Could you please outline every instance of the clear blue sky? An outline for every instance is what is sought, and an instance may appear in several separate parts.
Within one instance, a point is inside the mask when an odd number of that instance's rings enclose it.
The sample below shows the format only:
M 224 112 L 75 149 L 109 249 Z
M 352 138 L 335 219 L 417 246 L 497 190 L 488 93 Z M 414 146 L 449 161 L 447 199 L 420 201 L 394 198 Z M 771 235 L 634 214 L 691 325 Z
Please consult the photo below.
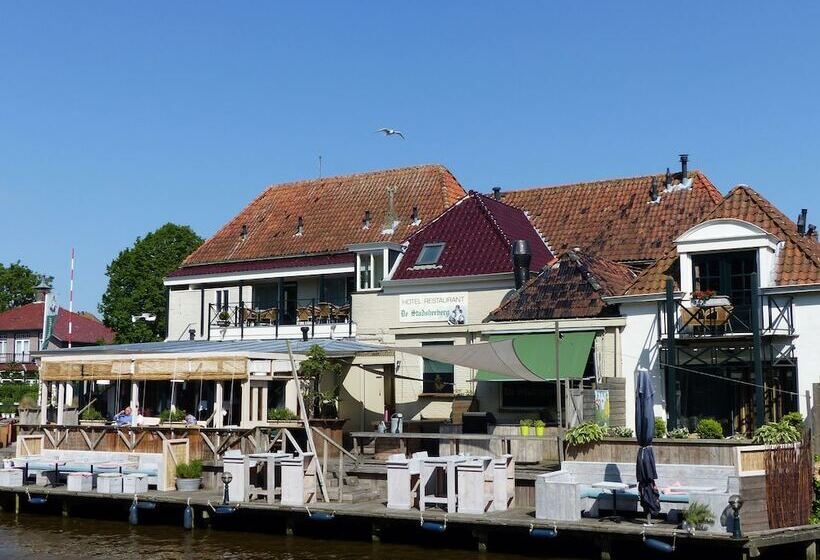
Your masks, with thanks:
M 793 218 L 801 207 L 809 207 L 809 222 L 820 223 L 820 194 L 814 174 L 820 160 L 820 43 L 818 3 L 734 2 L 515 2 L 373 2 L 329 3 L 227 2 L 26 2 L 0 2 L 0 198 L 5 232 L 0 262 L 21 260 L 35 270 L 53 274 L 62 305 L 67 303 L 69 250 L 77 247 L 76 308 L 94 311 L 106 285 L 105 266 L 123 247 L 167 221 L 190 225 L 203 237 L 209 236 L 268 184 L 317 175 L 317 156 L 323 155 L 325 175 L 432 162 L 448 165 L 466 188 L 520 187 L 658 172 L 677 165 L 677 153 L 690 152 L 691 166 L 705 171 L 724 193 L 736 183 L 750 183 Z M 404 130 L 407 141 L 373 134 L 382 125 Z

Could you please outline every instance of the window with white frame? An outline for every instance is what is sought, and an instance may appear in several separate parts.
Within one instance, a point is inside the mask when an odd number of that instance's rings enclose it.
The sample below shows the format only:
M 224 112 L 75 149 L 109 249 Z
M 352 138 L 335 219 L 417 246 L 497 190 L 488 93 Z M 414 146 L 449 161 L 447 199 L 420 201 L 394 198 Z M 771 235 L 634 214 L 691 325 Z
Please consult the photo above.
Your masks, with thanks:
M 0 335 L 0 362 L 6 362 L 7 360 L 6 353 L 7 355 L 7 339 L 6 335 Z
M 443 243 L 428 243 L 423 246 L 416 261 L 415 265 L 436 265 L 443 251 L 445 244 Z
M 30 339 L 15 339 L 15 352 L 14 361 L 19 362 L 26 362 L 29 360 L 30 352 Z
M 379 289 L 386 274 L 386 262 L 384 249 L 374 252 L 365 252 L 357 254 L 357 290 L 370 290 Z

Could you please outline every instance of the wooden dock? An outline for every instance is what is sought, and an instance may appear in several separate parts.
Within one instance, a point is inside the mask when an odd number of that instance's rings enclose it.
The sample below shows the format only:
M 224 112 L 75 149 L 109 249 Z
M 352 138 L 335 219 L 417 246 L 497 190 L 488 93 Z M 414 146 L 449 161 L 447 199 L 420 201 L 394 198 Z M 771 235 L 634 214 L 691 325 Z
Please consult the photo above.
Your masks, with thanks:
M 575 555 L 603 559 L 639 557 L 665 557 L 746 559 L 751 558 L 816 558 L 816 541 L 820 536 L 820 526 L 807 526 L 747 533 L 738 540 L 729 535 L 701 532 L 689 534 L 664 523 L 646 527 L 639 519 L 617 523 L 586 519 L 576 522 L 552 522 L 535 519 L 533 510 L 527 508 L 473 515 L 417 510 L 401 511 L 387 509 L 384 502 L 312 504 L 308 507 L 291 507 L 260 502 L 243 503 L 231 513 L 218 512 L 222 493 L 205 491 L 191 493 L 150 491 L 137 497 L 139 503 L 152 504 L 152 510 L 140 510 L 141 522 L 183 524 L 183 511 L 189 503 L 194 511 L 194 525 L 226 529 L 261 530 L 267 532 L 280 530 L 288 534 L 307 534 L 322 538 L 356 538 L 430 545 L 446 539 L 449 544 L 474 547 L 482 551 L 515 551 L 531 549 L 543 557 L 569 551 Z M 120 515 L 125 523 L 135 496 L 122 494 L 111 495 L 68 491 L 65 487 L 49 488 L 30 486 L 23 488 L 0 488 L 0 507 L 6 511 L 104 518 L 110 519 Z M 675 546 L 674 554 L 662 554 L 649 545 Z M 29 497 L 47 497 L 44 504 L 29 503 Z

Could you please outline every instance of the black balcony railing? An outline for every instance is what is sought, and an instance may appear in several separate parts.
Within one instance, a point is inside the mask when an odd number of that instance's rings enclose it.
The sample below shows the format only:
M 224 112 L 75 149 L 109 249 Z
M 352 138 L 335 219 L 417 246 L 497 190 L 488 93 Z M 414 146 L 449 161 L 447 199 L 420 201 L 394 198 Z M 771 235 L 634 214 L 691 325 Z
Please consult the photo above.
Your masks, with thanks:
M 737 335 L 750 335 L 754 333 L 753 309 L 751 304 L 742 304 L 734 305 L 726 297 L 716 297 L 711 300 L 697 302 L 676 300 L 675 338 L 715 337 Z M 760 333 L 770 335 L 794 335 L 793 304 L 791 296 L 763 295 L 759 299 Z M 658 309 L 657 322 L 660 338 L 668 337 L 666 302 L 659 302 Z
M 237 327 L 241 329 L 259 327 L 275 327 L 275 337 L 279 337 L 279 326 L 310 326 L 310 336 L 314 335 L 316 325 L 331 324 L 348 326 L 349 335 L 352 336 L 352 307 L 349 299 L 340 303 L 322 301 L 315 298 L 282 300 L 281 305 L 276 302 L 272 305 L 261 305 L 254 303 L 220 306 L 209 304 L 208 323 L 211 328 L 226 328 Z
M 17 352 L 15 353 L 0 353 L 0 363 L 7 364 L 12 363 L 16 363 L 25 364 L 34 363 L 34 360 L 30 353 L 31 352 Z

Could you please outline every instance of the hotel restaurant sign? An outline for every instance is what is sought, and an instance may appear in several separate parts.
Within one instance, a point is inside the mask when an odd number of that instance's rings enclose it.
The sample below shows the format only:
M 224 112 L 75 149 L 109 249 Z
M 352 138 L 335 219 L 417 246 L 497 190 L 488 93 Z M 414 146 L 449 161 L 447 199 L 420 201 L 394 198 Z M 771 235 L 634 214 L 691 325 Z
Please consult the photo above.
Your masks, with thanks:
M 451 292 L 447 293 L 423 294 L 407 294 L 399 296 L 399 322 L 445 322 L 451 324 L 463 324 L 467 322 L 468 310 L 468 294 L 464 292 Z

